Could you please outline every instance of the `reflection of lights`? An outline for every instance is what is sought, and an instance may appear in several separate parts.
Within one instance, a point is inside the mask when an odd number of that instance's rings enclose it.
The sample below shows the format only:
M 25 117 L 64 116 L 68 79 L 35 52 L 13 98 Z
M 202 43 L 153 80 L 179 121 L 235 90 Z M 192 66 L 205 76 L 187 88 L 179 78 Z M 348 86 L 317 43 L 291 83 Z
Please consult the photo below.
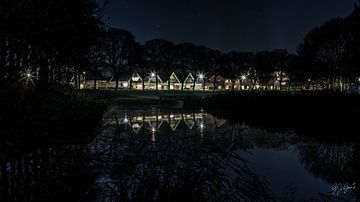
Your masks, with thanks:
M 204 124 L 200 124 L 200 128 L 202 131 L 205 127 Z
M 150 130 L 154 133 L 157 131 L 155 130 L 157 129 L 153 128 Z
M 136 123 L 137 124 L 133 124 L 132 127 L 132 128 L 137 129 L 135 128 L 140 128 L 140 125 Z
M 85 75 L 86 73 L 84 70 L 83 74 Z
M 129 121 L 127 117 L 128 116 L 125 116 L 124 121 L 124 123 L 128 123 Z

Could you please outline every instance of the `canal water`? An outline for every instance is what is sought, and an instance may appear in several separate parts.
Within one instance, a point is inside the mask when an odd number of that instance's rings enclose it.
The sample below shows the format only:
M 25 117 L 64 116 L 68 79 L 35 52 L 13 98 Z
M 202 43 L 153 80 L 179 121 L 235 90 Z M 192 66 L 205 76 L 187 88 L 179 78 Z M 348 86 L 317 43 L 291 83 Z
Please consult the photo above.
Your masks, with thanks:
M 360 195 L 359 188 L 360 154 L 359 145 L 354 142 L 329 142 L 288 132 L 269 132 L 265 129 L 249 127 L 246 123 L 235 123 L 212 115 L 203 110 L 186 110 L 174 107 L 158 106 L 129 107 L 125 106 L 111 106 L 105 114 L 102 125 L 94 138 L 72 141 L 60 141 L 42 142 L 26 149 L 18 149 L 10 155 L 1 148 L 0 195 L 2 201 L 211 201 L 356 201 Z M 18 143 L 15 141 L 4 144 L 9 148 Z

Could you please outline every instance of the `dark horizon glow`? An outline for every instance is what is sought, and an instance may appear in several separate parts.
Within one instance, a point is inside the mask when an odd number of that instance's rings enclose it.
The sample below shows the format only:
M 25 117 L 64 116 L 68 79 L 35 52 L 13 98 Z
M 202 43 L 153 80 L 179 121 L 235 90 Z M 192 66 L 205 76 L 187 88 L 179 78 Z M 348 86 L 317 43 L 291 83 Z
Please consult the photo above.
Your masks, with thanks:
M 278 0 L 230 0 L 224 1 L 216 0 L 198 0 L 194 1 L 182 0 L 114 0 L 109 4 L 105 16 L 105 20 L 111 26 L 129 30 L 134 34 L 138 41 L 142 42 L 156 38 L 160 38 L 172 41 L 176 43 L 190 42 L 226 52 L 231 51 L 254 51 L 280 49 L 286 49 L 292 53 L 296 53 L 296 48 L 308 31 L 326 21 L 336 17 L 345 17 L 351 13 L 357 0 L 304 0 L 300 1 Z

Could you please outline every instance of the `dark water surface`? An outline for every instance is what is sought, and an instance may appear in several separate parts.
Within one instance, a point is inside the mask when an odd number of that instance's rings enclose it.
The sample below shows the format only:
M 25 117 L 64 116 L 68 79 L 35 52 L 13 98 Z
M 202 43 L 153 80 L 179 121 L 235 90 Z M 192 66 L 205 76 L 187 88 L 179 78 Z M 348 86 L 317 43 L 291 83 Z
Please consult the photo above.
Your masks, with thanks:
M 25 143 L 20 140 L 3 142 L 0 151 L 1 166 L 0 177 L 0 193 L 1 201 L 207 201 L 239 201 L 243 200 L 268 201 L 309 201 L 356 201 L 360 193 L 358 188 L 360 165 L 360 146 L 353 142 L 321 142 L 310 137 L 301 137 L 291 132 L 281 133 L 268 132 L 263 129 L 249 127 L 246 123 L 231 123 L 227 120 L 215 117 L 201 110 L 190 111 L 174 107 L 157 106 L 135 107 L 111 106 L 105 115 L 103 125 L 94 139 L 88 139 L 72 141 L 58 140 L 30 142 Z

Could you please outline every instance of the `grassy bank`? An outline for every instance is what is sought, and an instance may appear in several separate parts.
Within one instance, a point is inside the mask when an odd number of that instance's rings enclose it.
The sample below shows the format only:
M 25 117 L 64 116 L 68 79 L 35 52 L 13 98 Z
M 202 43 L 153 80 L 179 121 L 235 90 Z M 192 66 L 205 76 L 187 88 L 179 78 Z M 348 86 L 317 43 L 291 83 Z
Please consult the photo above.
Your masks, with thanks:
M 117 91 L 111 90 L 82 90 L 81 93 L 88 96 L 97 99 L 95 100 L 100 100 L 108 104 L 136 105 L 164 105 L 183 104 L 185 100 L 194 100 L 200 99 L 203 97 L 214 95 L 215 94 L 211 92 L 193 91 L 139 91 L 133 90 L 135 91 L 121 90 Z
M 345 94 L 333 92 L 304 92 L 293 94 L 282 92 L 265 92 L 229 93 L 216 95 L 190 104 L 202 107 L 209 113 L 229 120 L 233 122 L 246 123 L 253 127 L 256 127 L 278 132 L 285 131 L 292 131 L 298 134 L 307 135 L 313 137 L 318 137 L 326 139 L 360 139 L 358 133 L 359 127 L 360 105 L 360 96 L 353 94 Z

